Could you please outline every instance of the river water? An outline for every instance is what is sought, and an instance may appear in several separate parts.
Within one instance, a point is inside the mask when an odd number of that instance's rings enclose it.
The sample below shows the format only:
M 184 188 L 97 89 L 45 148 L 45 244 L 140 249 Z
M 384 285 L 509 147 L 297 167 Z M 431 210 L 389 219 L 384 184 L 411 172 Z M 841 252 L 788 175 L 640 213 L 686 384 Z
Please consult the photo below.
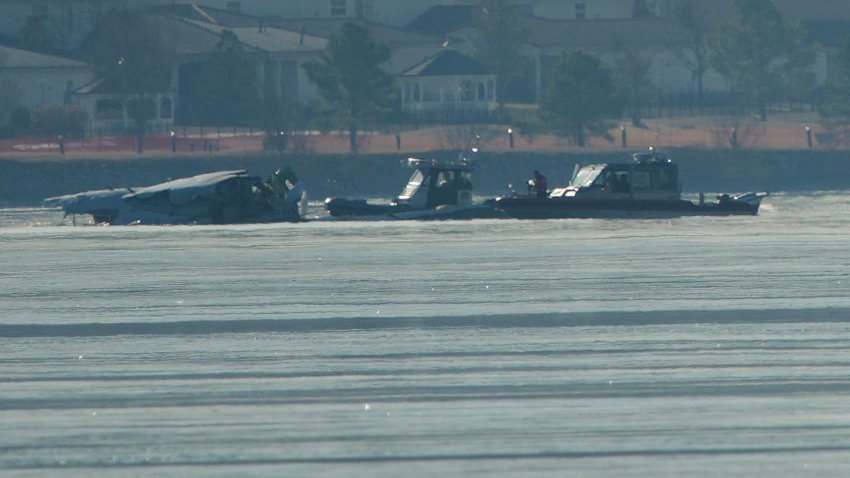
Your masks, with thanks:
M 73 226 L 56 211 L 41 209 L 0 209 L 0 476 L 573 476 L 577 477 L 700 476 L 846 476 L 850 460 L 850 193 L 771 194 L 757 217 L 609 220 L 405 222 L 319 222 L 273 225 L 138 227 Z

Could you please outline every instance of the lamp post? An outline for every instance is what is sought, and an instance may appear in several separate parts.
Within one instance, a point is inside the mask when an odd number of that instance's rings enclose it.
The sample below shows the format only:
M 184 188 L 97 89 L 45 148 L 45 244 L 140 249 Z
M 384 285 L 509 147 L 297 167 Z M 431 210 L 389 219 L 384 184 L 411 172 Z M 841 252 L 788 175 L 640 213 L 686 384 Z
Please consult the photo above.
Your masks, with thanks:
M 172 152 L 176 152 L 176 135 L 174 131 L 170 131 L 171 150 Z
M 812 148 L 813 144 L 812 137 L 812 131 L 810 126 L 806 124 L 805 129 L 805 131 L 807 140 L 807 144 L 809 148 Z
M 620 125 L 621 137 L 621 145 L 623 148 L 627 147 L 627 134 L 626 129 L 624 125 Z
M 58 136 L 59 150 L 61 155 L 65 155 L 65 145 L 64 136 L 60 134 Z
M 514 148 L 514 146 L 513 129 L 510 127 L 508 127 L 507 130 L 509 146 L 510 150 Z

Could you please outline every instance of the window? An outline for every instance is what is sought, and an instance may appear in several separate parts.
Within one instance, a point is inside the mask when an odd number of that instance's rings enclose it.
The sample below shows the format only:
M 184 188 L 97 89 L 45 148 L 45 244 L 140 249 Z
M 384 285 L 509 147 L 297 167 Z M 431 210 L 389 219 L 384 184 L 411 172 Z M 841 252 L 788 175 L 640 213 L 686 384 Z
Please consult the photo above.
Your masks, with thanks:
M 578 19 L 585 19 L 586 17 L 586 4 L 584 3 L 576 3 L 575 6 L 575 18 Z
M 475 100 L 474 91 L 472 84 L 469 80 L 464 80 L 461 84 L 461 101 L 471 101 Z
M 635 171 L 632 176 L 632 187 L 636 190 L 647 190 L 651 189 L 651 176 L 649 172 L 641 171 Z
M 347 0 L 330 0 L 330 16 L 347 16 Z

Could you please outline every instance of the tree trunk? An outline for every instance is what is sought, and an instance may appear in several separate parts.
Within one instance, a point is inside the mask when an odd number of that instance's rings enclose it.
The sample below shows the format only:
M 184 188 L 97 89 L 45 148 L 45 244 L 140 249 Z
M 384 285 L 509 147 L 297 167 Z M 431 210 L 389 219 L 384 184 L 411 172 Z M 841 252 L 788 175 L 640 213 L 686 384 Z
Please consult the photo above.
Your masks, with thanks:
M 357 140 L 357 127 L 353 125 L 349 127 L 349 133 L 350 151 L 353 153 L 357 153 L 358 149 Z
M 704 111 L 704 73 L 697 74 L 698 90 L 698 107 L 699 115 L 703 117 Z
M 642 119 L 639 105 L 632 105 L 630 108 L 630 114 L 632 126 L 638 128 L 642 126 Z
M 145 126 L 143 122 L 142 124 L 138 125 L 136 134 L 137 144 L 136 152 L 140 154 L 143 152 L 144 148 Z

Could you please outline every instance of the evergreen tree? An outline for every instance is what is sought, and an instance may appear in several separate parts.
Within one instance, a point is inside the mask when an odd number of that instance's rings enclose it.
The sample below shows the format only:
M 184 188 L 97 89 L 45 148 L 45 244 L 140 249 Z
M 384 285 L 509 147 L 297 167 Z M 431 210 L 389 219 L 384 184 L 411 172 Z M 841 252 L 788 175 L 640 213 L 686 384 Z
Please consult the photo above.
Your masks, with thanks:
M 367 122 L 383 120 L 391 113 L 397 96 L 393 88 L 393 78 L 380 67 L 389 59 L 389 49 L 384 45 L 371 39 L 365 27 L 348 22 L 330 40 L 318 59 L 303 65 L 308 77 L 317 87 L 326 107 L 325 113 L 333 126 L 343 128 L 348 131 L 351 152 L 357 152 L 357 133 Z
M 710 39 L 711 65 L 740 91 L 748 94 L 759 112 L 762 121 L 767 120 L 767 103 L 772 98 L 793 92 L 813 83 L 814 52 L 804 46 L 802 28 L 787 24 L 771 0 L 735 0 L 736 22 L 720 27 Z
M 561 136 L 570 137 L 577 146 L 585 146 L 587 133 L 598 134 L 606 134 L 610 126 L 609 119 L 618 117 L 622 111 L 622 102 L 617 96 L 611 72 L 600 60 L 583 52 L 578 51 L 563 54 L 549 73 L 548 80 L 540 99 L 539 114 L 544 128 Z

